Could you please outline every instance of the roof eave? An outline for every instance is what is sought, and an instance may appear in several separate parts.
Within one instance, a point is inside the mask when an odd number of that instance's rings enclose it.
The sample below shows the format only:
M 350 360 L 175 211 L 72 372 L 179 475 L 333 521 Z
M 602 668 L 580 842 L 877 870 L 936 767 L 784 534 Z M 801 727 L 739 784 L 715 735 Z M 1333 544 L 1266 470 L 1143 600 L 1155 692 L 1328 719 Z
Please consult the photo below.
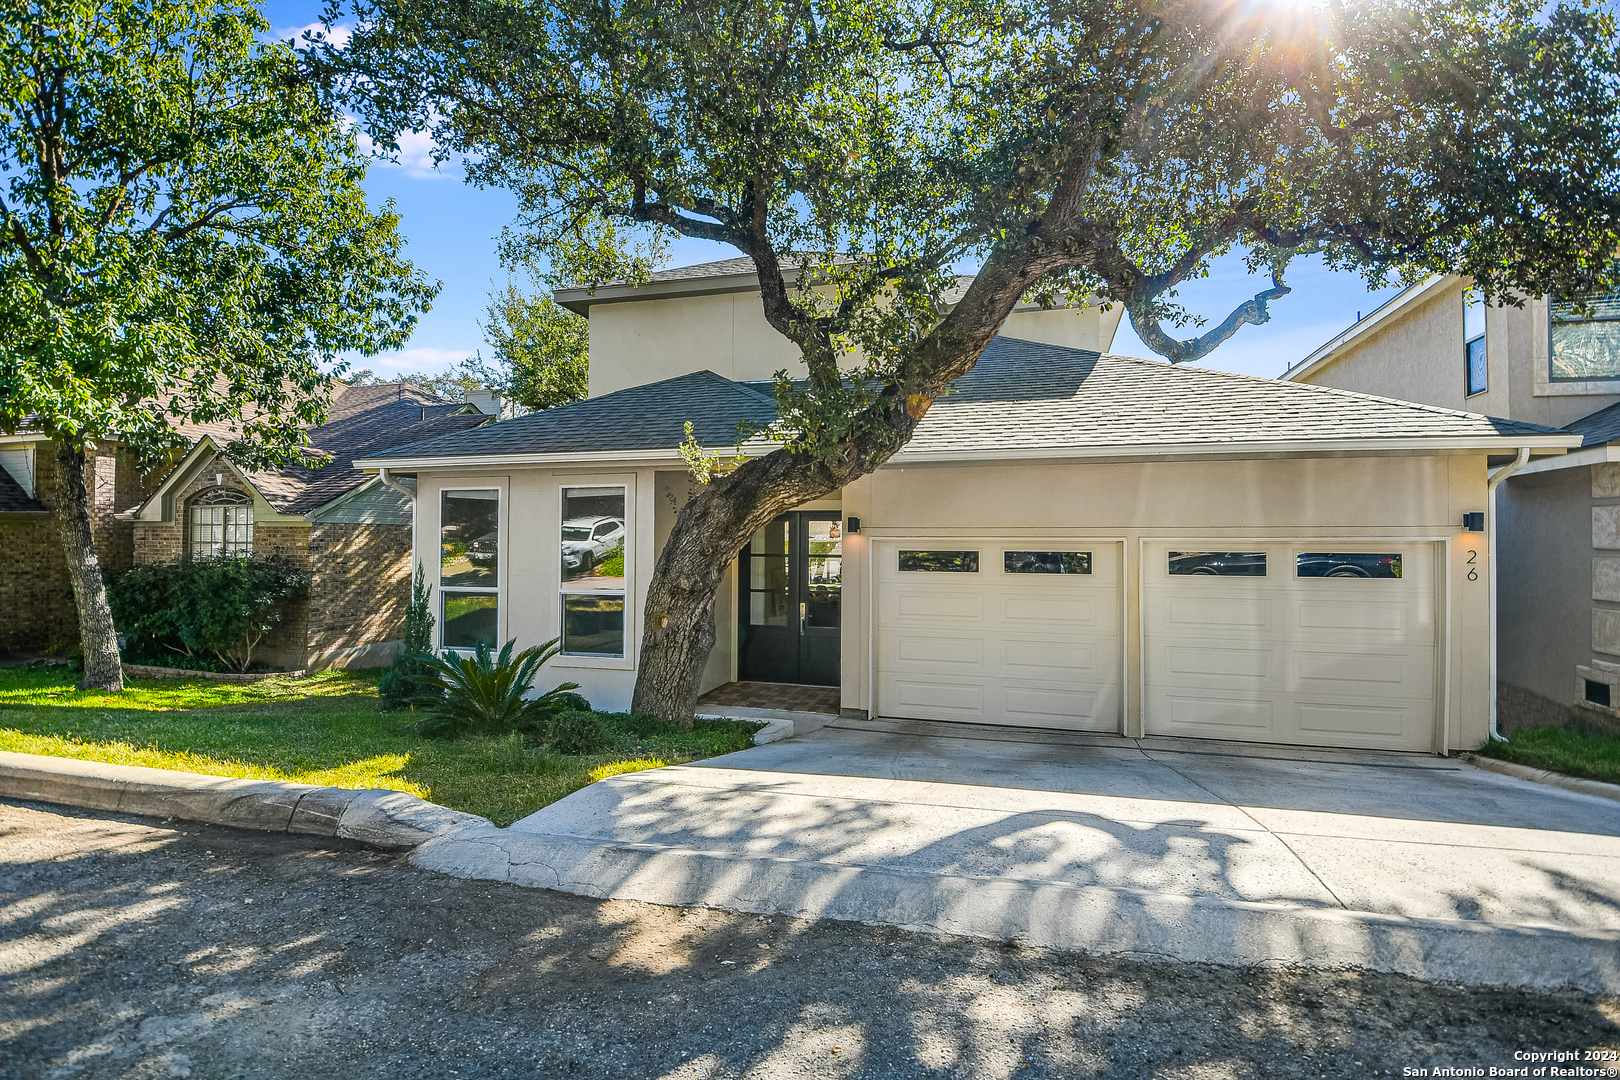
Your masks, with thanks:
M 386 468 L 392 471 L 431 468 L 520 465 L 592 464 L 609 463 L 650 466 L 669 464 L 687 467 L 677 447 L 653 449 L 550 452 L 523 452 L 423 455 L 407 457 L 380 457 L 354 460 L 353 466 L 364 471 Z M 764 456 L 776 448 L 775 443 L 760 445 L 745 444 L 741 449 L 742 455 L 750 458 Z M 730 447 L 720 457 L 735 456 L 736 447 Z

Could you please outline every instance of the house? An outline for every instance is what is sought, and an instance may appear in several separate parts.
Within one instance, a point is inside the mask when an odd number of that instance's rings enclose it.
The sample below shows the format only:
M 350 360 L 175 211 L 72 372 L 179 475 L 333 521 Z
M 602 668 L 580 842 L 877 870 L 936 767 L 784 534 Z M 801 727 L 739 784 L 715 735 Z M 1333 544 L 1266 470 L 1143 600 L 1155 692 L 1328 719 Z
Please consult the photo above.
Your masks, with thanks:
M 1525 452 L 1535 463 L 1564 455 L 1580 438 L 1555 428 L 1341 390 L 1108 355 L 1114 323 L 1098 310 L 1015 311 L 974 370 L 933 406 L 911 443 L 876 473 L 783 515 L 756 534 L 729 569 L 716 604 L 718 638 L 701 679 L 704 691 L 751 682 L 834 686 L 842 714 L 1107 733 L 1439 752 L 1475 747 L 1487 737 L 1490 702 L 1488 544 L 1473 524 L 1486 507 L 1488 470 Z M 590 318 L 591 397 L 574 404 L 357 458 L 387 481 L 416 480 L 415 554 L 438 589 L 438 645 L 455 650 L 515 638 L 521 647 L 560 637 L 563 653 L 547 667 L 603 708 L 624 709 L 632 696 L 648 578 L 692 480 L 677 450 L 687 421 L 706 447 L 731 447 L 740 422 L 767 423 L 775 414 L 768 378 L 795 362 L 760 316 L 757 280 L 736 260 L 656 274 L 645 286 L 559 291 L 557 300 Z
M 170 468 L 142 474 L 109 443 L 94 458 L 91 509 L 102 566 L 112 569 L 214 555 L 280 556 L 312 574 L 308 601 L 301 602 L 260 651 L 265 660 L 293 669 L 385 664 L 401 629 L 409 592 L 411 501 L 407 492 L 352 467 L 352 458 L 396 444 L 466 430 L 491 420 L 472 406 L 447 401 L 412 385 L 392 383 L 369 386 L 335 385 L 328 422 L 307 432 L 307 444 L 330 457 L 320 468 L 297 465 L 266 473 L 239 469 L 221 453 L 230 433 L 205 426 L 187 429 L 194 441 Z M 0 596 L 7 612 L 0 648 L 21 649 L 77 640 L 77 622 L 54 518 L 47 505 L 54 458 L 47 438 L 18 436 L 0 448 L 0 536 L 14 541 L 0 577 Z
M 1496 632 L 1499 724 L 1507 732 L 1526 725 L 1564 722 L 1572 706 L 1597 725 L 1613 725 L 1620 702 L 1620 443 L 1620 296 L 1600 298 L 1592 309 L 1533 297 L 1519 306 L 1484 306 L 1464 279 L 1447 276 L 1412 286 L 1290 368 L 1285 377 L 1292 382 L 1394 396 L 1559 428 L 1583 440 L 1579 451 L 1506 466 L 1498 475 L 1494 511 L 1498 555 Z

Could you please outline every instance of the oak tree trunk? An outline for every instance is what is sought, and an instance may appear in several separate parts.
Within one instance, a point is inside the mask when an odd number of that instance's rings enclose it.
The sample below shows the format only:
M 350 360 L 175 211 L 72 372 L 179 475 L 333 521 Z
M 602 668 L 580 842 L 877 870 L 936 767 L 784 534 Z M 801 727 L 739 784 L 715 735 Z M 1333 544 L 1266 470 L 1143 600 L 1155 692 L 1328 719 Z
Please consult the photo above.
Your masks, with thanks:
M 86 456 L 83 448 L 72 448 L 64 439 L 54 442 L 56 451 L 55 512 L 77 607 L 84 672 L 79 688 L 119 692 L 125 687 L 115 630 L 89 516 L 89 500 L 85 477 Z

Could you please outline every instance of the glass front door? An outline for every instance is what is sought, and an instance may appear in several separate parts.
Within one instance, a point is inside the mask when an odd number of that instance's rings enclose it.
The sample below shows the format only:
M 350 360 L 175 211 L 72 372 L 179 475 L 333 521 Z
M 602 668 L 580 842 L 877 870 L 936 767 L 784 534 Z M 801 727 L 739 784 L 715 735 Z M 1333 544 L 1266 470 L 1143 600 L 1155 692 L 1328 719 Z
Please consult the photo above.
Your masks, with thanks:
M 798 511 L 780 516 L 756 534 L 740 558 L 740 649 L 739 678 L 743 680 L 838 686 L 842 572 L 842 520 L 833 512 Z

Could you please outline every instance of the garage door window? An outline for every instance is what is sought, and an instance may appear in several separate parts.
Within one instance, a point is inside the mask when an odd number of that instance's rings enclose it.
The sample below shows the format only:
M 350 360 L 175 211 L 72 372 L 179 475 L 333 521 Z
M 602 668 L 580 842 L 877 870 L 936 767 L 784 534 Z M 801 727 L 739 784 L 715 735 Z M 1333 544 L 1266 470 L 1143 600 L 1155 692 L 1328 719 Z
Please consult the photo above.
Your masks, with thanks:
M 979 552 L 960 550 L 901 550 L 898 554 L 898 570 L 903 571 L 928 572 L 979 573 Z
M 1265 577 L 1267 573 L 1267 557 L 1265 552 L 1195 552 L 1169 551 L 1168 556 L 1168 572 L 1170 576 L 1226 576 Z
M 1396 579 L 1401 577 L 1401 555 L 1394 553 L 1333 553 L 1307 552 L 1296 555 L 1296 573 L 1298 577 L 1369 578 Z
M 1091 552 L 1067 551 L 1004 551 L 1004 572 L 1010 574 L 1072 574 L 1091 575 Z

